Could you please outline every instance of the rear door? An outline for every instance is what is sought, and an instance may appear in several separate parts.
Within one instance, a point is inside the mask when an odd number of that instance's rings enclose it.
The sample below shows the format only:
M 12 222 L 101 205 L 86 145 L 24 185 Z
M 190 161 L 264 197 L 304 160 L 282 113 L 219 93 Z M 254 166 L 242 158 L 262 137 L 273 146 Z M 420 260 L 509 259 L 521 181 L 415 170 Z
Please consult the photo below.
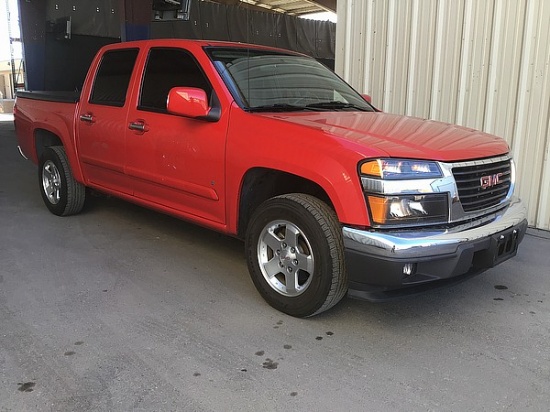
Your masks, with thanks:
M 91 88 L 83 93 L 83 100 L 86 93 L 88 99 L 81 102 L 77 120 L 78 146 L 85 179 L 92 185 L 128 194 L 132 193 L 130 182 L 124 171 L 126 151 L 125 136 L 127 128 L 127 119 L 130 93 L 129 88 L 136 63 L 139 52 L 138 48 L 110 50 L 103 54 Z
M 182 117 L 169 114 L 166 109 L 168 93 L 170 89 L 177 86 L 194 87 L 202 89 L 213 99 L 213 88 L 194 56 L 185 49 L 170 47 L 156 47 L 149 50 L 140 89 L 135 91 L 137 106 L 129 108 L 128 122 L 126 134 L 126 173 L 133 178 L 134 195 L 143 200 L 162 206 L 168 210 L 184 214 L 203 223 L 214 222 L 218 224 L 225 224 L 225 209 L 222 201 L 225 183 L 224 175 L 226 122 L 223 118 L 217 122 L 210 122 Z

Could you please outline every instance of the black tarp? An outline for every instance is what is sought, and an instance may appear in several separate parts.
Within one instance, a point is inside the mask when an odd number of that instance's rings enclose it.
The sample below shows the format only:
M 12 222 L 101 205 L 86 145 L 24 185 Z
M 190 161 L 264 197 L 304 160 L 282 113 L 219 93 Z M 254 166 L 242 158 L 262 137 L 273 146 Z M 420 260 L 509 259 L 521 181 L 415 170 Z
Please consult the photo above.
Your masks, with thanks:
M 296 50 L 300 52 L 311 56 L 318 57 L 318 51 L 316 46 L 317 42 L 316 31 L 316 26 L 317 22 L 313 20 L 303 19 L 302 23 L 296 26 L 297 30 L 296 43 Z
M 154 20 L 151 25 L 151 38 L 180 38 L 231 41 L 279 47 L 304 53 L 321 60 L 330 67 L 334 68 L 335 40 L 335 23 L 327 21 L 315 21 L 282 14 L 257 11 L 243 7 L 193 0 L 190 5 L 189 20 Z
M 244 18 L 250 26 L 251 37 L 249 43 L 258 44 L 269 46 L 276 46 L 275 20 L 277 16 L 274 14 L 255 11 L 250 11 L 244 10 L 245 14 Z M 239 20 L 243 19 L 243 15 L 239 15 Z
M 201 2 L 191 2 L 189 11 L 190 19 L 188 20 L 154 20 L 151 24 L 151 38 L 177 38 L 200 39 L 202 38 L 202 31 L 199 6 Z
M 119 16 L 122 2 L 115 0 L 95 0 L 91 1 L 63 0 L 48 0 L 40 9 L 46 16 L 45 31 L 38 35 L 28 28 L 38 27 L 34 20 L 28 21 L 36 3 L 22 3 L 22 20 L 28 23 L 23 28 L 24 34 L 29 87 L 36 90 L 73 90 L 81 87 L 90 62 L 98 49 L 105 44 L 120 41 L 122 26 L 125 20 Z M 150 32 L 151 38 L 177 38 L 223 40 L 274 46 L 305 53 L 318 59 L 329 67 L 334 69 L 335 23 L 308 20 L 281 14 L 257 11 L 243 7 L 226 5 L 195 0 L 191 0 L 189 12 L 189 20 L 152 20 Z M 65 38 L 64 31 L 69 17 L 71 21 L 71 39 Z M 151 19 L 154 14 L 151 8 Z M 43 59 L 44 64 L 38 64 Z
M 46 19 L 53 31 L 54 25 L 70 18 L 71 22 L 71 34 L 116 38 L 121 38 L 121 19 L 118 1 L 108 0 L 78 1 L 70 0 L 51 0 L 47 2 Z
M 119 38 L 112 38 L 92 36 L 73 35 L 70 41 L 65 42 L 56 40 L 52 33 L 47 33 L 46 38 L 46 46 L 47 56 L 44 67 L 44 83 L 43 90 L 52 91 L 66 91 L 81 90 L 86 75 L 89 67 L 98 49 L 107 44 L 119 42 Z
M 322 21 L 316 23 L 316 57 L 324 59 L 334 59 L 335 53 L 336 31 L 336 24 L 328 21 Z
M 238 42 L 249 43 L 252 36 L 252 27 L 251 20 L 242 18 L 242 14 L 244 10 L 237 7 L 229 7 L 223 6 L 227 9 L 226 13 L 228 32 L 228 36 L 225 38 L 221 38 L 217 40 L 225 40 Z
M 276 46 L 285 49 L 296 50 L 297 26 L 296 22 L 296 18 L 288 15 L 280 15 L 277 22 L 277 26 L 276 30 L 277 36 L 277 41 Z
M 202 39 L 213 40 L 222 38 L 226 38 L 229 36 L 227 12 L 227 8 L 220 4 L 215 3 L 211 4 L 207 7 L 204 7 L 204 2 L 199 2 L 200 24 Z

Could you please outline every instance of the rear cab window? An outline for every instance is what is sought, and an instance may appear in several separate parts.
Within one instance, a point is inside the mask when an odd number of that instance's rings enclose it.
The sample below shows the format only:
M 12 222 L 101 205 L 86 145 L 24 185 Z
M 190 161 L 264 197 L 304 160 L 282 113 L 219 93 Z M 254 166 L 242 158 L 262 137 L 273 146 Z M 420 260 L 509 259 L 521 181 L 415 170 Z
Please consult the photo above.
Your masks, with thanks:
M 126 101 L 128 88 L 139 50 L 140 49 L 132 49 L 114 50 L 106 52 L 103 56 L 95 78 L 89 103 L 103 105 L 119 107 L 123 107 Z

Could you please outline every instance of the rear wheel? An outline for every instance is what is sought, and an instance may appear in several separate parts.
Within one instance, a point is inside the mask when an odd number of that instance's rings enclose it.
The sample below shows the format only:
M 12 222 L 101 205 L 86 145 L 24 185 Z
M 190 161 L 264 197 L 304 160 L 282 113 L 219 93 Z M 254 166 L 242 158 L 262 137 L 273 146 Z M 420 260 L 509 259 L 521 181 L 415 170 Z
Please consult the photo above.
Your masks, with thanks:
M 46 148 L 41 157 L 39 165 L 39 183 L 43 200 L 48 209 L 54 214 L 60 216 L 66 216 L 79 213 L 83 208 L 85 200 L 85 187 L 74 179 L 68 161 L 64 148 L 60 146 L 52 146 Z
M 341 300 L 347 289 L 347 277 L 344 265 L 344 249 L 340 225 L 334 212 L 330 207 L 315 197 L 303 194 L 288 194 L 267 200 L 255 212 L 250 222 L 246 238 L 246 246 L 248 266 L 253 282 L 264 299 L 273 307 L 292 316 L 301 317 L 311 316 L 329 309 Z

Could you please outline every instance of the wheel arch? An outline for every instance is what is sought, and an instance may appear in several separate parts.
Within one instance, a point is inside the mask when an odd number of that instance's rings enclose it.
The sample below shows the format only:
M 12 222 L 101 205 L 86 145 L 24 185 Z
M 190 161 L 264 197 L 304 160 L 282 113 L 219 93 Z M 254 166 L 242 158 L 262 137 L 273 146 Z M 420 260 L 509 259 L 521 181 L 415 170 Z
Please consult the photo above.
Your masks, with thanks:
M 248 170 L 242 180 L 239 201 L 238 226 L 237 236 L 242 239 L 245 235 L 246 230 L 251 217 L 257 207 L 265 201 L 276 196 L 292 193 L 299 193 L 308 194 L 317 198 L 324 202 L 335 211 L 335 208 L 327 192 L 318 184 L 305 178 L 286 172 L 278 170 L 258 167 Z
M 45 129 L 39 128 L 40 129 L 35 129 L 34 134 L 35 148 L 36 158 L 40 159 L 46 147 L 55 146 L 63 146 L 63 143 L 60 137 L 56 134 L 50 131 Z
M 79 183 L 84 183 L 84 180 L 73 144 L 67 144 L 61 136 L 61 133 L 56 133 L 50 130 L 41 127 L 34 129 L 34 151 L 36 158 L 36 163 L 38 163 L 45 149 L 52 146 L 62 146 L 65 150 L 68 160 L 68 162 L 74 177 Z

